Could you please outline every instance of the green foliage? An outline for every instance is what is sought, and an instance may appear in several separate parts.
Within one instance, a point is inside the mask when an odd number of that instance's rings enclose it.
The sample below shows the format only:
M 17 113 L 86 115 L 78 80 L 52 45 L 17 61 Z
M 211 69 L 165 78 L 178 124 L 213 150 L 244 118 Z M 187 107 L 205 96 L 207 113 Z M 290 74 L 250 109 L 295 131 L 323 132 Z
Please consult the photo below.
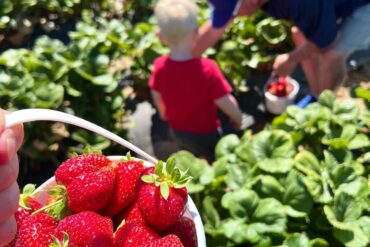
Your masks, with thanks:
M 210 166 L 206 167 L 203 160 L 198 159 L 183 151 L 174 155 L 179 163 L 195 174 L 194 186 L 200 186 L 200 190 L 191 192 L 203 218 L 207 235 L 207 241 L 210 246 L 368 246 L 370 242 L 369 235 L 370 224 L 369 207 L 370 191 L 369 184 L 369 125 L 363 121 L 364 112 L 359 111 L 358 107 L 350 101 L 341 103 L 336 101 L 334 95 L 327 90 L 320 97 L 319 102 L 311 105 L 305 109 L 291 108 L 281 116 L 276 118 L 272 126 L 254 135 L 248 132 L 240 139 L 232 135 L 227 136 L 220 140 L 216 148 L 217 160 Z M 207 174 L 207 180 L 198 179 Z
M 125 135 L 126 130 L 124 118 L 128 113 L 125 109 L 126 96 L 122 92 L 119 82 L 127 68 L 115 68 L 114 62 L 130 52 L 133 44 L 128 40 L 126 26 L 118 20 L 107 21 L 103 19 L 92 20 L 86 13 L 82 22 L 77 23 L 76 30 L 70 34 L 71 42 L 67 45 L 44 36 L 37 40 L 32 50 L 20 49 L 9 49 L 0 55 L 0 106 L 12 110 L 34 107 L 56 109 L 79 116 L 115 132 L 120 135 Z M 21 151 L 24 157 L 33 159 L 37 157 L 42 159 L 56 161 L 55 156 L 66 153 L 66 150 L 82 152 L 82 146 L 77 144 L 89 145 L 93 148 L 102 149 L 108 148 L 111 144 L 108 140 L 69 126 L 67 128 L 61 125 L 43 125 L 37 122 L 37 125 L 26 125 L 26 143 Z
M 4 34 L 11 43 L 13 40 L 16 45 L 20 44 L 12 38 L 18 35 L 29 35 L 33 30 L 35 26 L 39 25 L 47 32 L 56 29 L 56 23 L 79 17 L 82 11 L 88 9 L 92 12 L 97 12 L 112 11 L 115 1 L 113 0 L 2 0 L 0 3 L 0 34 Z

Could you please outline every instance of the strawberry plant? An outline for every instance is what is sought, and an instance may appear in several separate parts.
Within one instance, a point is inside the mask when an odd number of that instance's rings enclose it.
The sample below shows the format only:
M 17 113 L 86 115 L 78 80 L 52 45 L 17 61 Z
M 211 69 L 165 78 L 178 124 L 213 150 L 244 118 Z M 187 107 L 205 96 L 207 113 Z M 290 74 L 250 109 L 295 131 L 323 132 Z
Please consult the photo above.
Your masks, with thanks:
M 199 160 L 189 153 L 182 151 L 173 155 L 179 165 L 188 168 L 194 180 L 187 187 L 201 210 L 207 236 L 207 245 L 214 246 L 366 246 L 370 243 L 369 234 L 370 221 L 369 208 L 370 191 L 369 184 L 369 153 L 370 149 L 368 111 L 360 111 L 358 106 L 351 101 L 343 102 L 336 101 L 333 92 L 324 91 L 317 102 L 302 110 L 293 106 L 288 108 L 287 112 L 276 118 L 272 124 L 259 133 L 253 134 L 248 130 L 241 138 L 235 135 L 225 136 L 216 146 L 216 161 L 210 166 L 203 160 Z

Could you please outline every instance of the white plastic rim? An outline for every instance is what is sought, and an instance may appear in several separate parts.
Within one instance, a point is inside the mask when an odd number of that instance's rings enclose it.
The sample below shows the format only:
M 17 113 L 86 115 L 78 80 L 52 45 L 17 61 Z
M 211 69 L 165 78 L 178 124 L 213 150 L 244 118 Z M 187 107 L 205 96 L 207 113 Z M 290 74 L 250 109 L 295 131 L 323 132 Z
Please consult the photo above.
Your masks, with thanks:
M 267 87 L 269 83 L 266 84 L 264 88 L 265 104 L 268 111 L 274 114 L 279 114 L 283 113 L 286 109 L 288 105 L 292 104 L 293 101 L 296 97 L 298 93 L 300 87 L 298 82 L 294 79 L 290 77 L 287 77 L 288 83 L 289 83 L 293 86 L 293 90 L 290 92 L 288 96 L 284 97 L 279 97 L 272 94 L 268 92 Z
M 195 225 L 198 245 L 198 247 L 206 247 L 206 241 L 204 229 L 200 214 L 190 196 L 188 196 L 188 201 L 185 212 L 184 211 L 184 216 L 188 217 L 192 219 Z M 47 197 L 47 193 L 49 189 L 56 185 L 56 182 L 54 177 L 52 177 L 49 179 L 37 188 L 38 193 L 34 196 L 35 199 L 43 205 L 46 203 Z M 126 157 L 122 156 L 109 156 L 107 157 L 111 160 L 119 160 Z M 154 165 L 149 162 L 144 160 L 144 164 L 147 168 Z

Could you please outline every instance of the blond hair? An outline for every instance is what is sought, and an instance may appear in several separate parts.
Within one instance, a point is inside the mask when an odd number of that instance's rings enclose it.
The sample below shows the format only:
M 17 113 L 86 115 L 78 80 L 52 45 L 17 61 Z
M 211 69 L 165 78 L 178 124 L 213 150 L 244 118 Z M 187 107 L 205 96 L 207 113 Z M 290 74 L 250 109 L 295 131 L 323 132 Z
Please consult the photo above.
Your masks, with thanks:
M 161 0 L 156 4 L 155 11 L 155 16 L 158 22 L 161 37 L 167 42 L 174 44 L 181 42 L 185 38 L 194 33 L 197 27 L 197 22 L 198 8 L 196 4 L 190 0 Z

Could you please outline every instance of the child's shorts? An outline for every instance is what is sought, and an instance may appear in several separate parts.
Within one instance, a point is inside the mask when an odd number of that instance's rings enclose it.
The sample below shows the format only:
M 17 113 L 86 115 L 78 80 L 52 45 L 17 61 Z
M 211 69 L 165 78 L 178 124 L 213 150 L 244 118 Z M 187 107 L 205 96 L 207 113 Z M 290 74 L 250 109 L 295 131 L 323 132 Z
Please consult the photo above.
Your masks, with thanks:
M 343 52 L 352 52 L 356 50 L 370 49 L 370 3 L 357 9 L 348 17 L 344 21 L 340 30 L 340 37 L 337 44 L 335 46 L 335 50 Z
M 206 134 L 198 134 L 180 131 L 175 130 L 171 130 L 171 134 L 174 140 L 180 148 L 188 151 L 194 154 L 195 156 L 207 159 L 208 162 L 212 162 L 214 159 L 214 153 L 215 147 L 217 143 L 221 137 L 221 131 L 216 131 L 212 133 Z

